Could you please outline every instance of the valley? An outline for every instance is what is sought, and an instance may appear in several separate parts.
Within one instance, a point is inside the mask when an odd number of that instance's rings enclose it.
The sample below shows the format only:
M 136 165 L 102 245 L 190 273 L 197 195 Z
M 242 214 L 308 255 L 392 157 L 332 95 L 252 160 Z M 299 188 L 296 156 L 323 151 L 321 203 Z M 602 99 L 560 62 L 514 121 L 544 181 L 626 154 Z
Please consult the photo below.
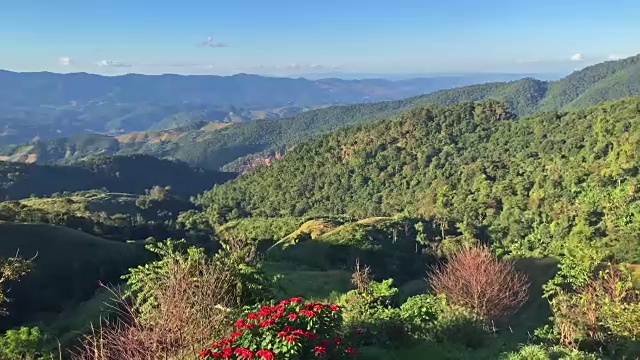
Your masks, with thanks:
M 17 113 L 3 112 L 5 126 L 26 126 L 1 149 L 0 176 L 0 360 L 282 359 L 286 360 L 541 359 L 637 359 L 640 352 L 640 55 L 590 65 L 553 82 L 528 78 L 468 84 L 468 80 L 443 77 L 399 81 L 271 78 L 244 74 L 228 77 L 57 74 L 1 72 L 0 109 L 11 107 Z M 34 133 L 49 134 L 29 141 Z

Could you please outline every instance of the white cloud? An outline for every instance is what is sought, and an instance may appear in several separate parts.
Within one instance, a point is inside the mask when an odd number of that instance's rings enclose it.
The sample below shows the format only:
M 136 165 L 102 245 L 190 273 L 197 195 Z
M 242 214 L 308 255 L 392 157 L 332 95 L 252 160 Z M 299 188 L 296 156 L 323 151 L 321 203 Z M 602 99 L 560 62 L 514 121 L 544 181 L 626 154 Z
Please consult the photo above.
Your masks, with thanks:
M 58 63 L 63 66 L 68 66 L 72 65 L 73 61 L 70 57 L 61 57 L 58 59 Z
M 570 57 L 570 60 L 575 61 L 583 61 L 585 60 L 584 56 L 580 53 L 576 53 Z
M 207 47 L 218 48 L 223 47 L 227 47 L 230 45 L 227 43 L 215 41 L 213 37 L 209 35 L 208 39 L 202 42 L 201 45 Z
M 107 60 L 102 60 L 98 62 L 95 64 L 101 67 L 129 67 L 133 66 L 131 64 L 117 61 Z
M 610 54 L 608 57 L 609 60 L 618 60 L 622 59 L 622 56 L 621 56 L 617 54 Z

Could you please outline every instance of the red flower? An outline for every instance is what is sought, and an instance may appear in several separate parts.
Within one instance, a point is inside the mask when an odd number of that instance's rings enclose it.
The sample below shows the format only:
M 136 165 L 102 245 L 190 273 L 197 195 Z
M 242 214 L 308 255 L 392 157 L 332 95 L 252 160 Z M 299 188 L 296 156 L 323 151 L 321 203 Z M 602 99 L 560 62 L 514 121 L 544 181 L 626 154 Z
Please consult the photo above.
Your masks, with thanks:
M 302 300 L 302 298 L 300 297 L 295 297 L 288 300 L 292 303 L 300 303 Z
M 322 346 L 315 346 L 313 351 L 315 351 L 313 352 L 319 355 L 322 355 L 326 353 L 326 348 Z
M 235 342 L 237 338 L 241 336 L 243 333 L 243 331 L 242 330 L 238 330 L 230 335 L 230 338 L 231 342 Z
M 265 320 L 259 323 L 259 326 L 262 327 L 267 327 L 273 325 L 275 322 L 275 320 L 271 319 L 269 320 Z
M 353 331 L 355 332 L 353 333 L 360 335 L 364 333 L 365 332 L 361 329 L 357 329 Z
M 204 358 L 213 354 L 211 352 L 209 349 L 202 349 L 200 353 L 200 358 Z
M 336 345 L 338 345 L 342 344 L 342 340 L 338 338 L 337 338 L 335 339 L 334 340 L 334 344 Z
M 235 326 L 238 328 L 244 328 L 247 323 L 246 324 L 246 320 L 242 319 L 240 319 L 236 321 Z
M 288 315 L 288 318 L 291 320 L 295 320 L 299 317 L 297 316 L 299 315 L 292 313 Z
M 313 306 L 313 310 L 318 311 L 324 310 L 322 309 L 324 308 L 323 305 L 319 304 L 317 304 Z
M 254 354 L 249 349 L 243 348 L 238 348 L 235 350 L 235 354 L 240 356 L 246 359 L 249 359 L 254 358 Z
M 258 314 L 252 312 L 247 315 L 247 319 L 252 320 L 258 320 L 259 318 Z
M 334 304 L 330 305 L 329 308 L 333 311 L 337 311 L 341 308 L 338 305 Z
M 288 342 L 294 342 L 298 340 L 299 339 L 298 336 L 292 335 L 288 335 L 290 336 L 286 336 L 285 340 Z
M 288 334 L 288 332 L 284 331 L 280 331 L 282 332 L 278 332 L 277 337 L 280 338 L 286 337 Z
M 221 353 L 221 357 L 225 359 L 231 358 L 233 355 L 233 348 L 231 347 L 226 347 L 224 348 L 223 348 Z
M 223 339 L 220 343 L 220 346 L 227 346 L 231 344 L 231 341 L 227 339 L 224 340 Z
M 305 316 L 311 318 L 316 316 L 316 313 L 314 311 L 308 310 L 300 310 L 299 312 L 300 314 Z
M 275 358 L 275 354 L 273 351 L 265 349 L 261 349 L 256 352 L 256 355 L 262 357 L 262 359 L 267 360 L 274 360 Z

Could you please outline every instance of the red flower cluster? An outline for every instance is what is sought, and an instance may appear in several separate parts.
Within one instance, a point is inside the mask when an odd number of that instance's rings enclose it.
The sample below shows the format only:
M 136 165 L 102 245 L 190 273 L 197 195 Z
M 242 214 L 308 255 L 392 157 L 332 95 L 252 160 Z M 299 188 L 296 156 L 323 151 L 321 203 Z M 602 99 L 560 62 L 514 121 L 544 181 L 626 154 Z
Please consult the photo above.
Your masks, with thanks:
M 285 360 L 290 357 L 290 345 L 295 343 L 300 352 L 295 358 L 305 354 L 333 359 L 336 355 L 341 359 L 340 354 L 357 355 L 357 350 L 342 345 L 342 339 L 336 339 L 320 341 L 320 337 L 326 338 L 331 335 L 333 325 L 339 315 L 335 314 L 341 308 L 337 305 L 327 305 L 316 302 L 303 303 L 302 298 L 296 297 L 281 302 L 275 305 L 264 305 L 249 313 L 243 318 L 237 320 L 235 324 L 236 330 L 223 340 L 212 344 L 209 349 L 203 349 L 200 354 L 200 358 L 207 359 L 252 359 L 273 360 L 277 358 Z

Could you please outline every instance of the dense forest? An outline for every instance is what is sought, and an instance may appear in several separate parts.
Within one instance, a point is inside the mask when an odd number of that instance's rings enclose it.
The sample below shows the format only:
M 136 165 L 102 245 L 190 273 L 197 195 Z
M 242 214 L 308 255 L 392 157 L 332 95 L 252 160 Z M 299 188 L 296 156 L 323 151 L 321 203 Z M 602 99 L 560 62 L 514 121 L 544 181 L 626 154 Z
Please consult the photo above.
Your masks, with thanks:
M 640 189 L 640 97 L 630 97 L 586 107 L 601 96 L 616 98 L 632 90 L 617 83 L 615 95 L 602 89 L 635 67 L 638 57 L 585 69 L 557 82 L 544 83 L 532 79 L 457 89 L 455 100 L 446 92 L 400 101 L 327 108 L 284 120 L 267 120 L 238 125 L 191 124 L 182 130 L 138 133 L 128 140 L 184 136 L 184 148 L 160 140 L 164 156 L 193 159 L 192 163 L 236 166 L 265 151 L 280 150 L 280 156 L 241 175 L 190 167 L 187 163 L 146 155 L 66 157 L 64 166 L 2 162 L 0 201 L 0 360 L 32 360 L 263 359 L 307 360 L 318 359 L 410 360 L 417 359 L 591 360 L 640 358 Z M 82 135 L 74 139 L 74 153 L 83 146 L 99 152 L 92 139 L 116 148 L 112 137 Z M 72 151 L 60 140 L 54 144 L 57 153 Z
M 0 199 L 18 199 L 32 196 L 43 196 L 65 191 L 70 192 L 103 188 L 113 192 L 117 192 L 139 194 L 155 185 L 170 186 L 174 193 L 188 196 L 208 188 L 214 184 L 224 182 L 234 177 L 232 173 L 215 172 L 191 167 L 183 163 L 158 159 L 154 157 L 143 155 L 134 155 L 130 156 L 113 156 L 93 157 L 65 166 L 29 164 L 9 162 L 0 162 Z
M 337 131 L 312 142 L 299 145 L 282 159 L 231 182 L 216 187 L 199 198 L 212 222 L 220 223 L 243 217 L 322 216 L 347 215 L 358 219 L 399 214 L 425 217 L 460 235 L 490 242 L 509 251 L 540 256 L 560 253 L 567 238 L 596 243 L 609 249 L 618 260 L 640 261 L 640 247 L 637 243 L 640 210 L 638 161 L 640 133 L 640 98 L 630 98 L 581 111 L 540 114 L 519 120 L 507 106 L 499 102 L 463 103 L 449 107 L 433 106 L 415 109 L 394 119 Z
M 550 111 L 582 109 L 607 100 L 615 100 L 637 94 L 640 89 L 640 54 L 626 59 L 601 63 L 575 72 L 559 80 L 547 82 L 529 78 L 509 82 L 489 83 L 434 92 L 429 94 L 401 100 L 340 106 L 303 112 L 297 116 L 274 120 L 268 119 L 247 122 L 221 127 L 202 126 L 196 129 L 188 127 L 180 131 L 171 130 L 143 137 L 138 142 L 98 135 L 85 135 L 48 141 L 37 141 L 24 145 L 5 148 L 1 153 L 8 159 L 16 161 L 35 161 L 47 163 L 58 163 L 77 160 L 90 155 L 109 154 L 128 154 L 141 153 L 164 158 L 178 159 L 192 165 L 216 170 L 225 165 L 231 163 L 228 168 L 234 169 L 256 154 L 270 155 L 277 151 L 283 152 L 296 144 L 347 125 L 369 122 L 401 113 L 413 108 L 429 104 L 450 105 L 462 101 L 498 100 L 506 103 L 510 111 L 520 116 L 530 115 L 538 111 Z

